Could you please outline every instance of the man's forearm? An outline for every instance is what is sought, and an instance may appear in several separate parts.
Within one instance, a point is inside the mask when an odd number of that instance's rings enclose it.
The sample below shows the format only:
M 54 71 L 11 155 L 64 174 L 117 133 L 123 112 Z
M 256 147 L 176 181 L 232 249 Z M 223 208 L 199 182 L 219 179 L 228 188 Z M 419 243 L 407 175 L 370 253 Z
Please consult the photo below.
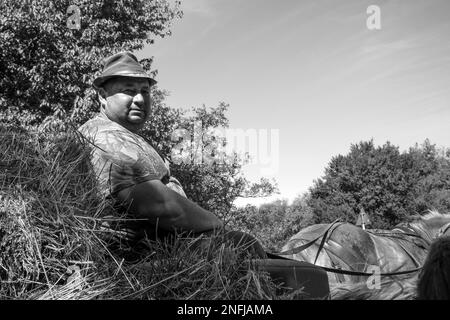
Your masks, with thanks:
M 198 205 L 190 200 L 181 196 L 174 192 L 176 194 L 168 204 L 167 202 L 166 212 L 170 212 L 172 217 L 170 220 L 170 225 L 177 228 L 190 231 L 199 232 L 219 228 L 223 226 L 222 222 L 219 218 L 209 211 L 202 208 Z
M 209 211 L 202 208 L 198 205 L 190 200 L 180 195 L 176 192 L 168 188 L 159 181 L 148 181 L 122 191 L 118 193 L 119 198 L 129 204 L 130 211 L 138 218 L 144 218 L 148 219 L 163 229 L 169 230 L 180 229 L 186 231 L 200 232 L 220 228 L 223 224 L 219 218 Z

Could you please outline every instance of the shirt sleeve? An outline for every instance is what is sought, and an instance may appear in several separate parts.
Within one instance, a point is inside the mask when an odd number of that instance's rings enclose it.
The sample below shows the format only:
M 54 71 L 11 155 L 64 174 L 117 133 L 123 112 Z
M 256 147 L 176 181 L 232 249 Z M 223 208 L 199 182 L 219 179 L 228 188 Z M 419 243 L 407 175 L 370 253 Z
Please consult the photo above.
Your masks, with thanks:
M 169 179 L 169 182 L 167 183 L 167 187 L 181 195 L 186 198 L 188 198 L 187 197 L 182 187 L 180 182 L 176 178 L 171 176 Z

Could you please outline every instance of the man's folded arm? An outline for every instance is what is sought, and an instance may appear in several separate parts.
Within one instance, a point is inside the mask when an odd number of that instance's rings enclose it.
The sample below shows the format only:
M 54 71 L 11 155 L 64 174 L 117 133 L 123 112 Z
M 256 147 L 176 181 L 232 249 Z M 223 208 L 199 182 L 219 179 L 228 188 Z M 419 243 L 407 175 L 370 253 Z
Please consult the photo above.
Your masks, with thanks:
M 223 226 L 222 222 L 219 218 L 209 211 L 202 208 L 193 202 L 167 187 L 160 180 L 152 180 L 141 183 L 118 192 L 118 199 L 126 204 L 134 217 L 142 219 L 148 219 L 163 229 L 168 230 L 176 229 L 186 231 L 200 232 L 219 228 Z

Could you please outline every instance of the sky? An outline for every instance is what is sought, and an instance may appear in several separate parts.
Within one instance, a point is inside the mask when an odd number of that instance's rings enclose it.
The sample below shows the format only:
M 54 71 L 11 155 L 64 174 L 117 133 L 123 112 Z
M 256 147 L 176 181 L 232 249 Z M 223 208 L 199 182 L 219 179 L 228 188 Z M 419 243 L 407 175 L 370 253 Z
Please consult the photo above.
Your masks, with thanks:
M 439 147 L 450 147 L 450 62 L 450 1 L 446 0 L 221 0 L 185 0 L 180 4 L 185 16 L 173 23 L 171 36 L 159 39 L 136 54 L 140 58 L 153 56 L 159 87 L 171 92 L 166 104 L 176 108 L 217 107 L 221 101 L 229 104 L 228 116 L 231 129 L 242 129 L 257 133 L 257 157 L 252 165 L 245 167 L 244 174 L 253 182 L 261 177 L 274 178 L 278 183 L 281 194 L 265 199 L 238 199 L 237 205 L 248 203 L 258 204 L 280 197 L 290 200 L 308 190 L 316 179 L 322 177 L 325 169 L 332 157 L 349 152 L 351 144 L 372 139 L 378 146 L 388 141 L 404 150 L 428 138 Z M 366 21 L 373 16 L 366 10 L 371 4 L 380 7 L 380 29 L 369 30 Z M 259 157 L 265 153 L 269 156 L 269 164 Z

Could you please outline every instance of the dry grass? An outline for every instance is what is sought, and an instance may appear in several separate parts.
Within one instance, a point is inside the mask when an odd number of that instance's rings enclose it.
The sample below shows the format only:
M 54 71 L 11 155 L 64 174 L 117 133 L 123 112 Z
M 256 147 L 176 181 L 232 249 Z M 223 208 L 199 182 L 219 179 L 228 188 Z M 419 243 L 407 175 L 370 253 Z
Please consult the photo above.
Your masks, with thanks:
M 199 239 L 178 237 L 173 244 L 147 241 L 141 245 L 142 250 L 138 261 L 128 262 L 120 254 L 131 249 L 121 244 L 121 250 L 113 250 L 114 230 L 105 230 L 101 224 L 109 217 L 122 218 L 107 201 L 99 196 L 89 162 L 89 149 L 75 130 L 62 134 L 43 135 L 0 125 L 0 185 L 0 299 L 267 299 L 282 298 L 275 295 L 275 286 L 265 273 L 257 271 L 249 264 L 247 255 L 240 249 L 215 241 L 209 246 L 197 246 Z

